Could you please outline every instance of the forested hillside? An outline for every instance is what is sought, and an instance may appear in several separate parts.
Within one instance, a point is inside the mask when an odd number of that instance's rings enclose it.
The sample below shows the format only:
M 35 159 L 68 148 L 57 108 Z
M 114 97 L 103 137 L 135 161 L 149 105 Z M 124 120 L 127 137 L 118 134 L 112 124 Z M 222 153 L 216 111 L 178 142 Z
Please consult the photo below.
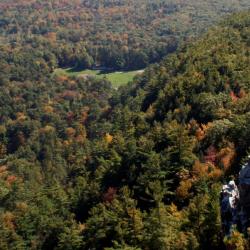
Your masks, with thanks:
M 52 0 L 48 1 L 34 0 L 0 0 L 0 42 L 1 50 L 0 59 L 1 70 L 12 71 L 14 80 L 20 80 L 37 77 L 38 71 L 42 74 L 53 71 L 57 67 L 73 67 L 83 69 L 94 66 L 104 66 L 108 68 L 128 70 L 143 68 L 151 63 L 157 62 L 171 52 L 175 51 L 177 47 L 183 40 L 187 41 L 199 34 L 211 25 L 216 23 L 222 16 L 241 10 L 247 10 L 250 6 L 250 2 L 246 0 L 177 0 L 85 0 Z
M 247 238 L 235 230 L 230 238 L 224 240 L 221 231 L 219 196 L 222 183 L 237 172 L 249 149 L 250 141 L 250 12 L 234 15 L 209 31 L 194 43 L 183 47 L 160 63 L 151 66 L 130 84 L 115 92 L 107 81 L 61 76 L 52 76 L 47 66 L 50 57 L 44 59 L 44 64 L 34 56 L 45 52 L 34 47 L 31 56 L 19 56 L 20 50 L 15 43 L 3 46 L 7 51 L 0 51 L 8 58 L 26 66 L 18 70 L 14 67 L 0 66 L 0 250 L 35 249 L 106 249 L 149 250 L 164 249 L 223 249 L 225 244 L 230 249 L 247 249 Z M 18 8 L 25 13 L 35 6 L 39 9 L 43 2 L 29 1 L 21 3 L 28 8 L 23 10 L 18 3 L 1 1 L 6 16 Z M 16 40 L 23 31 L 27 26 L 16 25 L 20 31 L 12 33 Z M 67 7 L 56 2 L 50 2 L 62 10 Z M 24 18 L 23 22 L 36 22 L 35 13 L 33 19 Z M 83 5 L 87 8 L 95 1 L 84 1 Z M 20 51 L 32 48 L 23 40 L 24 46 Z M 37 41 L 43 42 L 43 37 L 31 36 Z M 113 5 L 123 5 L 123 1 L 113 1 Z M 9 32 L 7 26 L 2 25 L 4 32 Z M 111 1 L 104 1 L 103 6 L 107 5 Z

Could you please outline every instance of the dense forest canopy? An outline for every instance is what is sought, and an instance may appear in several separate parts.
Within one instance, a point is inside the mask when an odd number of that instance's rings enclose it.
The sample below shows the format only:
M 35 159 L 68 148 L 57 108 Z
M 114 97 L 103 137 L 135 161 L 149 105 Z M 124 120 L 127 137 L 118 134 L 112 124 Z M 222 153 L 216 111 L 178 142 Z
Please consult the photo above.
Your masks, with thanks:
M 249 6 L 247 1 L 202 1 L 108 1 L 0 1 L 1 15 L 0 119 L 0 250 L 53 249 L 75 250 L 86 249 L 126 250 L 185 249 L 224 249 L 220 218 L 219 193 L 222 182 L 237 172 L 250 147 L 250 12 L 235 14 L 210 30 L 195 42 L 185 45 L 159 63 L 149 67 L 130 84 L 114 91 L 108 81 L 73 77 L 51 75 L 52 67 L 62 66 L 69 55 L 75 60 L 73 52 L 85 48 L 84 53 L 92 58 L 92 49 L 116 51 L 115 46 L 122 54 L 124 28 L 130 32 L 125 40 L 133 39 L 128 50 L 147 54 L 146 49 L 157 50 L 158 46 L 169 46 L 176 39 L 196 34 L 191 29 L 200 30 L 222 13 L 227 13 Z M 231 249 L 247 249 L 247 239 L 235 229 L 230 237 L 223 241 Z
M 26 72 L 32 70 L 35 79 L 38 70 L 43 74 L 58 67 L 90 68 L 94 66 L 104 66 L 108 68 L 128 70 L 143 68 L 151 63 L 157 62 L 166 55 L 174 51 L 183 40 L 188 40 L 219 20 L 224 15 L 241 10 L 247 10 L 250 6 L 250 2 L 246 0 L 177 0 L 102 0 L 63 0 L 52 0 L 48 1 L 34 0 L 0 0 L 0 32 L 1 60 L 0 64 L 14 72 L 14 79 L 22 80 L 30 75 Z M 2 60 L 8 61 L 6 66 Z M 12 65 L 20 67 L 15 69 Z

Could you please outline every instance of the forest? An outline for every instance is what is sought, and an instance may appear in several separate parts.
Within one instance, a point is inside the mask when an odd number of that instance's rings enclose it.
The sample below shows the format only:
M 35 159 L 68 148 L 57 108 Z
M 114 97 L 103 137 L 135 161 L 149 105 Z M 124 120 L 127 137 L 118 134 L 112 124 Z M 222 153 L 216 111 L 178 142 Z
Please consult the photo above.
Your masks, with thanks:
M 53 0 L 49 1 L 29 0 L 0 0 L 0 209 L 0 250 L 179 250 L 250 250 L 250 234 L 244 234 L 235 226 L 229 236 L 223 235 L 221 223 L 220 192 L 223 184 L 237 175 L 250 150 L 250 16 L 248 0 L 236 1 L 216 0 L 210 1 L 134 0 Z M 115 89 L 107 79 L 86 78 L 70 75 L 52 74 L 56 68 L 73 67 L 84 69 L 99 66 L 116 69 L 139 69 L 146 66 L 145 71 L 128 84 Z

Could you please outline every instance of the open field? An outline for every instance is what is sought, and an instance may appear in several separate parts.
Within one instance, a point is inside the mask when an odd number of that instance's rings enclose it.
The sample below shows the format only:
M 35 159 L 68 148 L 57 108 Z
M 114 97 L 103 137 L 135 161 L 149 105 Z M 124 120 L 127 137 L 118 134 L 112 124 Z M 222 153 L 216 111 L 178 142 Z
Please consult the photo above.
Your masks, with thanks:
M 133 79 L 136 75 L 140 74 L 144 71 L 143 70 L 129 71 L 122 71 L 106 72 L 99 70 L 87 70 L 77 71 L 71 68 L 61 69 L 63 68 L 59 68 L 54 71 L 55 76 L 56 75 L 60 75 L 77 76 L 93 76 L 99 79 L 106 78 L 111 82 L 114 88 L 118 88 L 120 86 L 124 85 L 133 80 Z

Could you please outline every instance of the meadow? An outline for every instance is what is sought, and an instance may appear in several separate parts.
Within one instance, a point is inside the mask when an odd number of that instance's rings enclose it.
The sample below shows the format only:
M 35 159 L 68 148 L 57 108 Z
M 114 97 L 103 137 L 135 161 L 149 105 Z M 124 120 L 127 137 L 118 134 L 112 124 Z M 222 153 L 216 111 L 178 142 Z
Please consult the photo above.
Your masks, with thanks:
M 86 70 L 76 70 L 73 68 L 68 68 L 62 69 L 64 68 L 59 68 L 54 71 L 54 75 L 63 75 L 80 77 L 81 76 L 92 76 L 98 78 L 96 79 L 101 79 L 105 78 L 111 82 L 113 87 L 116 88 L 121 87 L 119 86 L 125 85 L 129 82 L 132 81 L 135 76 L 142 73 L 143 71 L 144 70 L 126 71 L 109 71 L 85 69 Z

